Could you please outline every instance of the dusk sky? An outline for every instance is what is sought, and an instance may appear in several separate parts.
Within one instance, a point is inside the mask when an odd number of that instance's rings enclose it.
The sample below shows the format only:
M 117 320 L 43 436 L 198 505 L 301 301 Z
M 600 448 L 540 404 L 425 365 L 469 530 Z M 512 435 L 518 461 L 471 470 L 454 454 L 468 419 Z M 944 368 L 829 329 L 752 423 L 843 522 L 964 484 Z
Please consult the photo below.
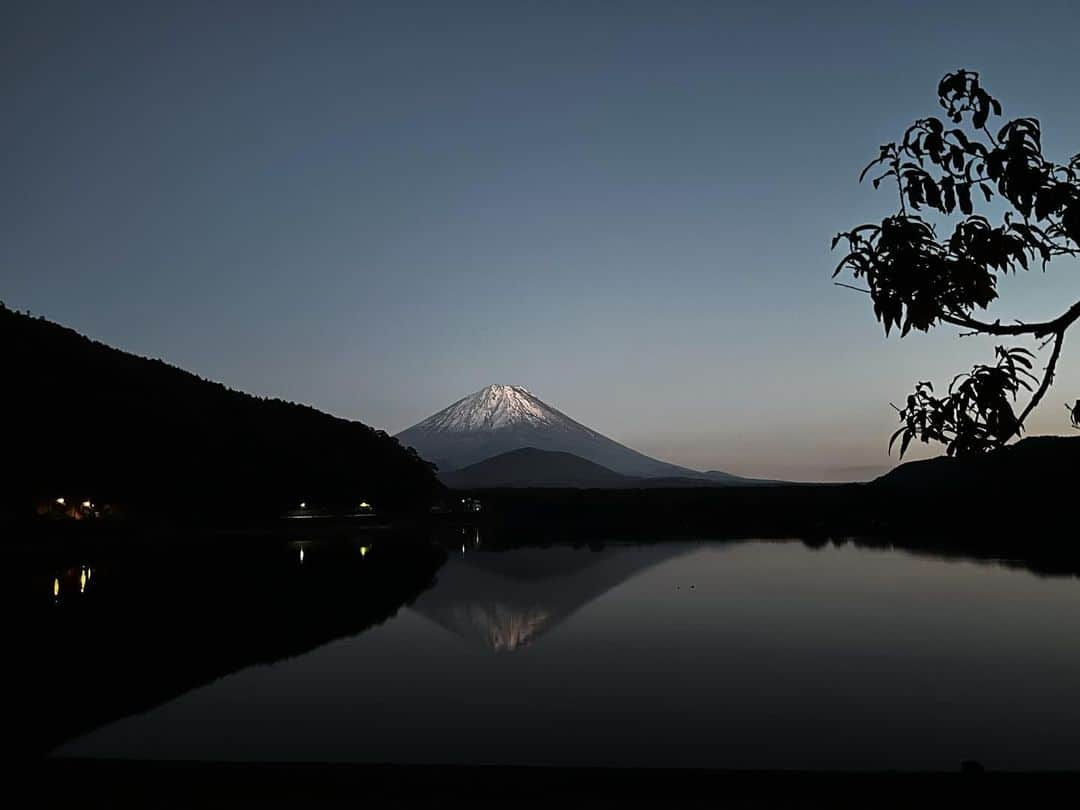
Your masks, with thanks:
M 856 182 L 861 167 L 917 117 L 937 113 L 935 87 L 942 74 L 961 67 L 978 70 L 1008 117 L 1039 116 L 1047 155 L 1061 162 L 1080 151 L 1080 6 L 1077 2 L 567 3 L 55 3 L 7 2 L 0 13 L 0 92 L 3 96 L 0 299 L 128 351 L 160 359 L 241 390 L 302 402 L 394 433 L 488 383 L 519 384 L 580 421 L 636 449 L 675 463 L 751 475 L 810 479 L 856 477 L 891 462 L 885 450 L 899 404 L 919 378 L 946 384 L 953 375 L 992 358 L 993 341 L 958 337 L 953 329 L 886 341 L 864 295 L 832 286 L 830 240 L 837 231 L 890 213 L 896 198 Z M 1006 282 L 994 318 L 1052 317 L 1080 298 L 1080 262 Z M 1067 341 L 1056 384 L 1030 425 L 1031 433 L 1070 433 L 1063 403 L 1080 398 L 1080 343 Z

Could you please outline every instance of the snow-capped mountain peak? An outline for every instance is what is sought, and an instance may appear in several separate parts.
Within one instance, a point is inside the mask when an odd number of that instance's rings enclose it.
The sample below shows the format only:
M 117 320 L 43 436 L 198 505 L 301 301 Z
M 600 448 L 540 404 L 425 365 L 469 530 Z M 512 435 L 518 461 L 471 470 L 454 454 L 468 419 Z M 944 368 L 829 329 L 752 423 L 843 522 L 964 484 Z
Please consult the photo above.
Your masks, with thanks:
M 736 481 L 741 479 L 722 473 L 705 474 L 650 457 L 617 442 L 590 428 L 540 400 L 523 387 L 511 385 L 490 385 L 463 398 L 398 434 L 399 441 L 436 465 L 441 473 L 458 470 L 486 459 L 525 448 L 553 453 L 567 453 L 620 475 L 648 478 L 673 477 Z
M 465 397 L 419 423 L 412 429 L 424 432 L 455 433 L 467 433 L 498 430 L 520 426 L 555 427 L 581 427 L 568 417 L 536 398 L 525 387 L 510 385 L 490 385 Z
M 442 472 L 458 469 L 509 451 L 526 448 L 568 453 L 625 475 L 650 476 L 694 476 L 700 473 L 651 458 L 620 444 L 575 420 L 537 398 L 524 387 L 512 385 L 490 385 L 463 398 L 399 434 L 397 438 L 437 465 Z

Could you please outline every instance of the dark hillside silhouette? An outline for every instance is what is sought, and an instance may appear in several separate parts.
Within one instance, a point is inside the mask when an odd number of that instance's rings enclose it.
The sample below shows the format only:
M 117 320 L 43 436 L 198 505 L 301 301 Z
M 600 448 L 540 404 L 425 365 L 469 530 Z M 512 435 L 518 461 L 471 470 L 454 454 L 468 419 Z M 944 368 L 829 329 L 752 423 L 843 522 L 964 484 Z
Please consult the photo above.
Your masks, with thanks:
M 27 516 L 62 497 L 69 511 L 84 501 L 128 515 L 156 514 L 174 522 L 232 515 L 242 518 L 273 515 L 304 502 L 310 508 L 351 508 L 363 501 L 388 511 L 425 507 L 439 486 L 431 465 L 381 431 L 297 404 L 247 395 L 158 361 L 135 356 L 83 337 L 70 329 L 0 307 L 0 366 L 3 375 L 4 481 L 0 498 L 0 514 Z
M 545 451 L 530 446 L 497 455 L 455 471 L 441 474 L 440 479 L 450 488 L 529 487 L 620 487 L 635 479 L 621 474 L 588 460 L 567 452 Z
M 1060 489 L 1062 494 L 1080 466 L 1080 437 L 1041 437 L 1031 437 L 983 456 L 955 458 L 946 456 L 905 463 L 873 482 L 875 487 L 888 487 L 923 493 L 950 494 L 968 492 L 984 494 L 996 488 L 1001 492 L 1018 493 Z

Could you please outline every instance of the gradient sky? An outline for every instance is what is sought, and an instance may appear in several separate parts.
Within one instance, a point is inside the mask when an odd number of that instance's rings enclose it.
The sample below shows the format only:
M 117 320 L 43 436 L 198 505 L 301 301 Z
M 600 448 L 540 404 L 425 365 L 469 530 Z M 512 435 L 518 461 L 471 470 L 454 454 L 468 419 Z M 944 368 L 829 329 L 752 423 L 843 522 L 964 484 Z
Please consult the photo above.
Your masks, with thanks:
M 0 198 L 0 299 L 132 352 L 159 358 L 242 390 L 294 400 L 395 432 L 490 382 L 519 384 L 581 421 L 647 453 L 688 466 L 779 477 L 844 478 L 890 463 L 885 449 L 899 403 L 917 379 L 947 380 L 990 355 L 992 344 L 947 331 L 885 341 L 864 296 L 832 286 L 829 240 L 836 231 L 889 213 L 895 199 L 856 182 L 860 167 L 916 117 L 936 113 L 936 79 L 955 67 L 977 68 L 1009 114 L 1041 117 L 1047 154 L 1061 160 L 1080 151 L 1079 5 L 1073 2 L 618 3 L 562 2 L 512 3 L 35 3 L 6 2 L 0 14 L 0 160 L 5 189 Z M 1003 318 L 1055 315 L 1080 296 L 1080 268 L 1075 264 L 1005 284 Z M 1058 379 L 1031 431 L 1068 433 L 1064 402 L 1080 396 L 1080 337 L 1067 342 Z

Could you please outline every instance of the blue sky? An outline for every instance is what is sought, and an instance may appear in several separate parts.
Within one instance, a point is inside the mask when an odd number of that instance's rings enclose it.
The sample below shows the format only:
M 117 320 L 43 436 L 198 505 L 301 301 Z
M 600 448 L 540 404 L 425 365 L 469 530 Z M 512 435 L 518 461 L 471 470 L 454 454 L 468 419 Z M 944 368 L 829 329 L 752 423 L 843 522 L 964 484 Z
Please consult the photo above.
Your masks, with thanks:
M 1008 114 L 1041 117 L 1047 153 L 1062 160 L 1080 151 L 1080 63 L 1074 52 L 1080 9 L 1075 3 L 819 3 L 212 3 L 156 4 L 15 2 L 0 11 L 0 91 L 3 95 L 0 298 L 127 350 L 162 359 L 243 390 L 300 401 L 395 432 L 487 383 L 518 383 L 576 418 L 647 453 L 690 466 L 786 477 L 843 477 L 852 468 L 884 466 L 893 411 L 917 379 L 947 379 L 990 355 L 992 345 L 945 331 L 886 341 L 861 295 L 831 286 L 829 240 L 837 230 L 888 214 L 895 200 L 855 181 L 863 164 L 916 117 L 936 112 L 936 79 L 955 67 L 977 68 Z M 1003 318 L 1052 315 L 1080 297 L 1080 268 L 1075 264 L 1005 284 Z M 1062 403 L 1080 396 L 1080 350 L 1067 344 L 1059 379 L 1032 428 L 1036 432 L 1068 432 Z

